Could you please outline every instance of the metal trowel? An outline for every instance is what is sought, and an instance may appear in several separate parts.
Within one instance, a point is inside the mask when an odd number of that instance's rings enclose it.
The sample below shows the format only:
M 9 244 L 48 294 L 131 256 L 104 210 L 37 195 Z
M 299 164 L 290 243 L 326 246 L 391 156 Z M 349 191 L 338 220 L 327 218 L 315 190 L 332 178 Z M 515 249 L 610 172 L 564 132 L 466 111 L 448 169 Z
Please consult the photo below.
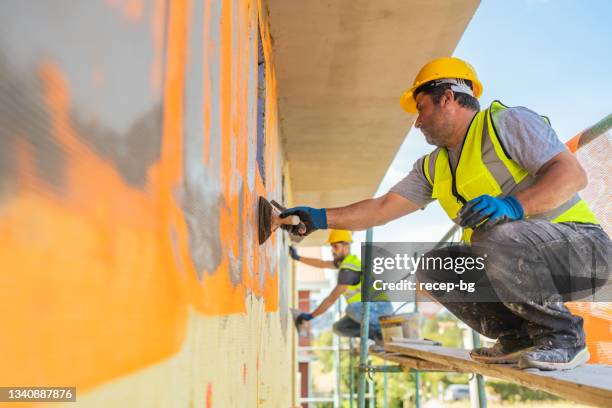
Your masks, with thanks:
M 302 313 L 300 310 L 293 308 L 290 309 L 292 316 L 292 317 L 294 324 L 299 336 L 306 337 L 308 336 L 308 332 L 310 327 L 310 322 L 308 321 L 304 321 L 299 325 L 297 324 L 297 320 L 298 316 Z
M 285 210 L 285 208 L 273 200 L 270 202 L 260 195 L 258 205 L 258 237 L 260 245 L 264 243 L 271 235 L 275 231 L 282 225 L 296 226 L 301 224 L 299 217 L 295 215 L 284 218 L 280 218 L 280 213 Z M 302 240 L 302 237 L 290 234 L 292 241 L 297 242 L 296 239 Z

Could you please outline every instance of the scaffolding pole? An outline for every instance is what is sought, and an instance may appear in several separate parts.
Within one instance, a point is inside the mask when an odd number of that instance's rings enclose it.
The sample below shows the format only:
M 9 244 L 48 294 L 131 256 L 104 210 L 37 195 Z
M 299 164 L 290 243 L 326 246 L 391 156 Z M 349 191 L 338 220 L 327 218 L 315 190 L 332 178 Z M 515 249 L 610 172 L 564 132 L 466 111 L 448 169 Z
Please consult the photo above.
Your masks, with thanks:
M 333 336 L 334 346 L 335 361 L 336 371 L 336 383 L 334 399 L 334 408 L 341 408 L 341 346 L 341 342 L 339 336 Z M 339 298 L 336 303 L 336 320 L 339 320 L 341 316 L 341 299 Z
M 349 396 L 349 407 L 354 408 L 354 374 L 353 370 L 354 366 L 354 355 L 353 351 L 354 345 L 353 339 L 351 336 L 349 339 L 349 391 L 350 389 Z
M 487 408 L 487 402 L 485 390 L 485 382 L 483 376 L 480 374 L 476 374 L 478 406 L 480 408 Z M 472 337 L 473 348 L 477 348 L 481 346 L 480 341 L 480 335 L 475 331 L 470 329 Z
M 358 408 L 365 408 L 366 380 L 366 374 L 368 363 L 368 342 L 370 310 L 370 301 L 369 303 L 371 275 L 370 277 L 373 234 L 373 229 L 371 228 L 366 231 L 365 254 L 363 264 L 363 275 L 361 307 L 360 347 L 359 374 L 358 404 Z

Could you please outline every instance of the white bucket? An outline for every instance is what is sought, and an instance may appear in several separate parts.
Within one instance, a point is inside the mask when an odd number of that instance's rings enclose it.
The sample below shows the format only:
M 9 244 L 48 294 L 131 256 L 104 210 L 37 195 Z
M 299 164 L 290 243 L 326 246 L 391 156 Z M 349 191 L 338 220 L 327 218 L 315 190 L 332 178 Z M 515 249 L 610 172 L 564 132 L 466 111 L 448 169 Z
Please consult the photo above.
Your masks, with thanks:
M 392 341 L 392 338 L 402 338 L 422 340 L 420 327 L 421 325 L 421 315 L 418 313 L 406 313 L 404 314 L 399 314 L 387 316 L 381 316 L 379 319 L 384 343 L 388 343 Z

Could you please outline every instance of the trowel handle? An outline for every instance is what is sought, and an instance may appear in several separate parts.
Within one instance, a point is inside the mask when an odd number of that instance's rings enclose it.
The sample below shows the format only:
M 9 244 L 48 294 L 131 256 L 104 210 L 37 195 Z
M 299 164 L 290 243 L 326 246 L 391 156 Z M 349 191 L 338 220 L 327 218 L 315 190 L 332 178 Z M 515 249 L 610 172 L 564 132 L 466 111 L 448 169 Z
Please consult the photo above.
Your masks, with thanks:
M 292 225 L 294 226 L 300 224 L 300 219 L 297 215 L 293 215 L 283 218 L 278 217 L 280 218 L 279 219 L 280 224 L 288 225 Z M 283 206 L 274 200 L 271 200 L 270 203 L 279 213 L 281 213 L 287 209 Z
M 296 215 L 292 215 L 284 218 L 279 218 L 279 222 L 282 224 L 287 225 L 298 225 L 300 222 L 300 218 Z

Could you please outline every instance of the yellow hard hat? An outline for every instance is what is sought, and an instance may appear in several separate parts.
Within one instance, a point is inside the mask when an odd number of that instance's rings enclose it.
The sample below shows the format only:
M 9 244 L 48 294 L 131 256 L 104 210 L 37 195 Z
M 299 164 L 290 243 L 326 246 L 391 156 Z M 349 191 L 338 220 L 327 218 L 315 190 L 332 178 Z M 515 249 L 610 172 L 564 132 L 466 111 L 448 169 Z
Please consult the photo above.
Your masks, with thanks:
M 350 231 L 344 230 L 334 230 L 336 229 L 332 230 L 331 229 L 328 239 L 327 243 L 331 244 L 339 242 L 346 242 L 351 243 L 352 241 L 352 234 Z
M 478 98 L 482 95 L 483 88 L 473 67 L 467 62 L 455 57 L 441 57 L 433 60 L 423 66 L 417 75 L 411 88 L 404 92 L 400 99 L 400 104 L 405 111 L 409 113 L 417 113 L 416 102 L 413 93 L 419 87 L 433 80 L 444 78 L 454 78 L 468 80 L 472 82 L 474 97 Z

